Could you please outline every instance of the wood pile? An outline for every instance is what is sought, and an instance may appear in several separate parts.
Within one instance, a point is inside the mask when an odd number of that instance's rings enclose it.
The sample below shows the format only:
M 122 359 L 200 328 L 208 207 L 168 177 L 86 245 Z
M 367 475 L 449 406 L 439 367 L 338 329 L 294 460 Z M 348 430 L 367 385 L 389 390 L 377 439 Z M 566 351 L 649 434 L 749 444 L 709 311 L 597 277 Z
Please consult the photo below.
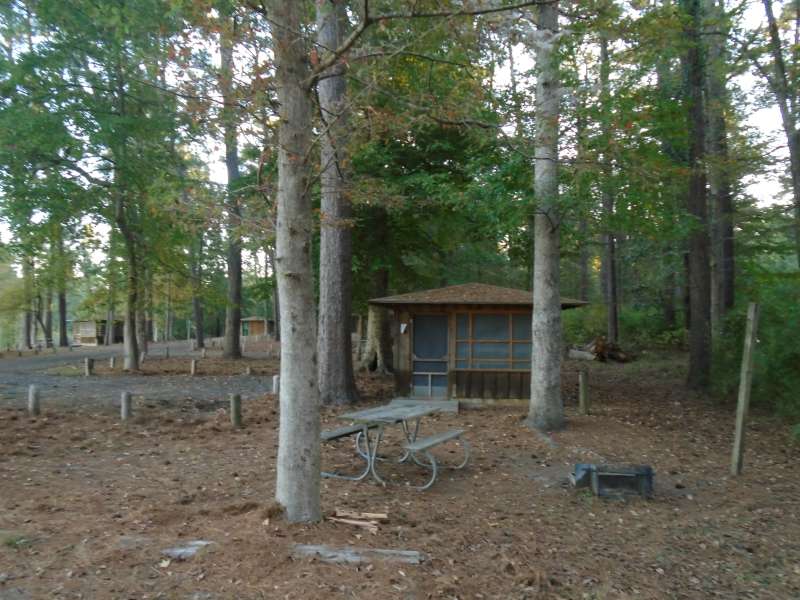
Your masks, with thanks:
M 605 337 L 601 336 L 582 348 L 571 348 L 568 352 L 568 357 L 572 359 L 583 360 L 596 360 L 602 362 L 610 360 L 623 363 L 629 362 L 634 359 L 633 355 L 624 351 L 615 343 L 607 341 Z

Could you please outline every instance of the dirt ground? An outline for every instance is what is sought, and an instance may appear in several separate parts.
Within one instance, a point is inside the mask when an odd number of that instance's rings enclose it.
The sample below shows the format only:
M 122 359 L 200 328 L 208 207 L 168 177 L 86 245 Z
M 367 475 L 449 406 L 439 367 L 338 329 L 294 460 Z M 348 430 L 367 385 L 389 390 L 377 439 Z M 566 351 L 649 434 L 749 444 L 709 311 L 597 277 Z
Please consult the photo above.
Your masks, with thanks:
M 322 500 L 327 515 L 338 509 L 388 513 L 376 534 L 328 520 L 312 525 L 289 525 L 272 514 L 279 407 L 273 394 L 244 401 L 245 429 L 231 430 L 223 402 L 182 400 L 171 404 L 139 401 L 133 423 L 121 425 L 113 408 L 87 405 L 45 407 L 42 417 L 31 419 L 17 406 L 0 404 L 0 600 L 49 598 L 124 599 L 397 598 L 800 598 L 800 483 L 796 472 L 800 451 L 781 422 L 755 413 L 749 425 L 745 474 L 733 480 L 728 474 L 734 413 L 683 391 L 684 357 L 645 358 L 627 365 L 590 364 L 592 416 L 576 416 L 577 365 L 565 365 L 564 393 L 569 419 L 567 428 L 548 439 L 531 433 L 522 423 L 523 408 L 472 410 L 437 416 L 424 423 L 430 432 L 460 426 L 473 446 L 473 461 L 466 470 L 446 472 L 429 491 L 419 492 L 401 484 L 381 487 L 373 483 L 323 479 Z M 657 475 L 654 499 L 605 500 L 568 488 L 565 479 L 575 462 L 651 463 Z M 377 562 L 366 565 L 334 565 L 290 555 L 295 543 L 415 550 L 429 557 L 419 566 Z M 358 466 L 349 441 L 323 447 L 325 468 Z M 389 380 L 360 379 L 365 404 L 385 403 L 393 394 Z M 212 541 L 199 555 L 184 561 L 166 559 L 161 551 L 193 540 Z M 400 465 L 388 471 L 394 480 L 422 483 L 424 472 Z M 338 410 L 324 410 L 324 426 L 336 427 Z M 457 456 L 444 449 L 444 459 Z

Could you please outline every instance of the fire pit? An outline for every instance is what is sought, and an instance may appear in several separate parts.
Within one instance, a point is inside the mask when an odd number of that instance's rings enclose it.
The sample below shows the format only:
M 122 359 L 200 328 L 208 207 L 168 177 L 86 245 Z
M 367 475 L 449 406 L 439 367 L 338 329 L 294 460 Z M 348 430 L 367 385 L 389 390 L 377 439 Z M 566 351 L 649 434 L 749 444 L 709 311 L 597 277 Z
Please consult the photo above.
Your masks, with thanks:
M 596 496 L 603 497 L 619 497 L 629 495 L 638 495 L 646 498 L 652 496 L 654 473 L 652 468 L 648 465 L 610 465 L 576 464 L 574 472 L 570 477 L 572 485 L 577 488 L 589 487 Z

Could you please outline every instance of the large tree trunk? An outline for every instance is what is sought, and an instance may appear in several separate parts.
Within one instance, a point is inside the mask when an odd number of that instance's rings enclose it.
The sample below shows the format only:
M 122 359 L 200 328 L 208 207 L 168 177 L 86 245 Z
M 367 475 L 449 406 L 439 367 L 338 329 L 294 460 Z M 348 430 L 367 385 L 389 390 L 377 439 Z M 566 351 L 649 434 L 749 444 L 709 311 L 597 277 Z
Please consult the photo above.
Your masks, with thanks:
M 600 53 L 601 61 L 600 66 L 601 102 L 602 120 L 601 125 L 603 142 L 602 173 L 602 204 L 607 230 L 604 236 L 604 267 L 603 272 L 606 279 L 604 283 L 605 298 L 607 313 L 607 338 L 609 342 L 616 343 L 619 339 L 619 311 L 616 240 L 611 224 L 613 220 L 615 199 L 612 189 L 613 184 L 611 180 L 613 170 L 612 159 L 609 153 L 612 133 L 611 126 L 611 98 L 609 82 L 610 70 L 610 62 L 607 36 L 601 35 Z
M 385 333 L 388 328 L 387 312 L 385 308 L 379 306 L 369 305 L 368 310 L 366 339 L 364 352 L 361 358 L 361 368 L 373 373 L 382 375 L 389 373 L 388 363 L 388 359 L 386 355 Z
M 313 224 L 309 183 L 312 119 L 311 93 L 304 82 L 308 74 L 301 16 L 304 11 L 301 3 L 269 0 L 268 4 L 272 25 L 273 48 L 280 108 L 278 170 L 276 263 L 279 289 L 283 308 L 281 321 L 280 410 L 279 443 L 277 467 L 276 500 L 285 508 L 287 519 L 292 522 L 318 521 L 321 517 L 320 496 L 320 436 L 319 393 L 317 373 L 315 299 L 311 251 Z
M 688 46 L 685 59 L 688 93 L 689 166 L 690 169 L 689 190 L 687 201 L 689 213 L 693 219 L 692 229 L 689 235 L 689 286 L 691 317 L 689 336 L 690 355 L 688 381 L 689 388 L 702 390 L 708 387 L 710 380 L 711 354 L 709 237 L 707 211 L 705 161 L 705 114 L 703 102 L 704 71 L 703 66 L 703 46 L 700 33 L 701 18 L 700 0 L 685 0 L 689 19 L 686 30 Z
M 734 302 L 734 237 L 733 218 L 734 214 L 733 197 L 730 180 L 726 114 L 728 105 L 728 95 L 726 87 L 726 77 L 728 73 L 726 46 L 728 27 L 721 0 L 705 0 L 705 9 L 715 34 L 708 36 L 708 57 L 706 77 L 707 101 L 706 107 L 708 128 L 707 137 L 709 158 L 708 178 L 713 210 L 711 237 L 712 259 L 711 309 L 712 331 L 720 333 L 723 318 Z
M 534 192 L 537 204 L 535 220 L 534 247 L 531 394 L 528 421 L 529 425 L 541 430 L 553 430 L 563 428 L 563 410 L 560 375 L 562 350 L 559 262 L 560 258 L 560 217 L 558 205 L 558 131 L 560 92 L 559 68 L 555 36 L 558 30 L 558 2 L 537 7 L 537 32 L 536 53 L 537 81 L 535 109 L 536 115 L 535 164 Z
M 345 64 L 341 62 L 330 69 L 318 83 L 318 95 L 322 120 L 322 138 L 320 142 L 321 188 L 318 351 L 320 400 L 323 404 L 353 404 L 358 398 L 353 371 L 351 331 L 352 309 L 352 211 L 346 177 L 348 169 L 347 142 L 348 112 L 344 72 Z M 317 2 L 317 24 L 319 48 L 336 50 L 342 42 L 347 19 L 346 4 L 344 0 Z
M 773 75 L 766 79 L 776 97 L 788 146 L 790 161 L 790 172 L 793 196 L 795 223 L 796 259 L 800 267 L 800 132 L 797 128 L 796 117 L 796 92 L 789 82 L 778 25 L 773 12 L 772 0 L 762 0 L 764 5 L 768 23 L 769 39 L 769 50 L 773 60 Z M 800 11 L 799 7 L 795 6 L 795 11 Z
M 237 185 L 239 177 L 239 165 L 237 127 L 237 110 L 233 82 L 233 56 L 236 25 L 235 17 L 228 16 L 224 21 L 220 38 L 220 53 L 221 57 L 220 86 L 223 99 L 223 112 L 222 116 L 225 148 L 225 161 L 228 179 L 227 200 L 228 224 L 228 240 L 227 263 L 228 285 L 223 356 L 227 358 L 241 358 L 241 342 L 240 338 L 242 293 L 242 253 L 240 229 L 241 223 L 241 208 Z

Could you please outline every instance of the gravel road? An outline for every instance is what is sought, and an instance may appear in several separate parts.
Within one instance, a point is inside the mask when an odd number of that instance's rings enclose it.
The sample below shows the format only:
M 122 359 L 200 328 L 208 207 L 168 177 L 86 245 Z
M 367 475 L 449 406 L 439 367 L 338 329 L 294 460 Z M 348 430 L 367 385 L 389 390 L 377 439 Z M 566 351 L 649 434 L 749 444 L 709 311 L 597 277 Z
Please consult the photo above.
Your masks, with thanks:
M 92 377 L 52 374 L 46 372 L 64 366 L 81 366 L 86 357 L 105 360 L 112 356 L 122 356 L 122 345 L 94 347 L 77 347 L 70 351 L 60 348 L 56 354 L 46 350 L 37 356 L 6 356 L 0 359 L 0 406 L 26 406 L 28 385 L 34 384 L 40 387 L 43 405 L 69 405 L 76 404 L 105 406 L 118 402 L 121 391 L 130 391 L 135 397 L 167 403 L 178 403 L 190 399 L 204 404 L 225 400 L 230 393 L 240 393 L 244 399 L 257 397 L 271 391 L 271 376 L 211 376 L 165 375 L 159 376 L 123 375 Z M 172 357 L 198 355 L 188 350 L 186 342 L 150 343 L 150 355 L 163 355 L 168 345 Z

